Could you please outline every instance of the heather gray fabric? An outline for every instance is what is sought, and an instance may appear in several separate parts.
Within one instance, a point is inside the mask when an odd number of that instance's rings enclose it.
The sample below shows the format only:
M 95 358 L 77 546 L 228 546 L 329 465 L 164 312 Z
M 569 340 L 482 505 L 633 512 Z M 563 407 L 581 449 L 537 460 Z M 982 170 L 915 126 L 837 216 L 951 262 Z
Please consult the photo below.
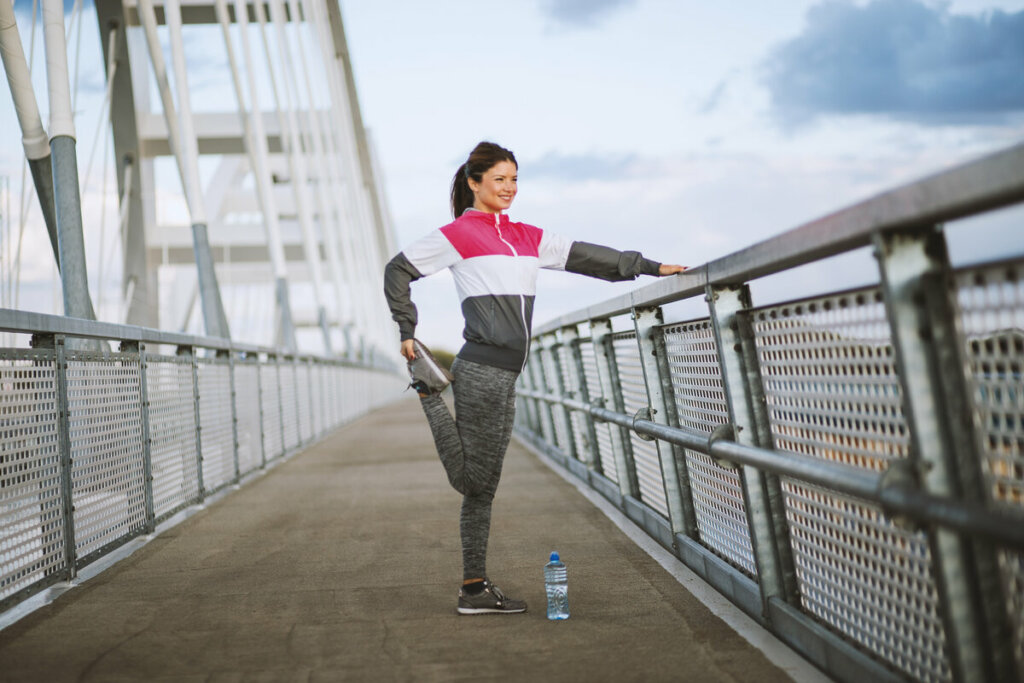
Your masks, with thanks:
M 465 579 L 486 577 L 486 553 L 489 534 L 492 502 L 499 482 L 504 457 L 510 439 L 515 411 L 515 383 L 519 373 L 457 358 L 452 366 L 456 415 L 454 419 L 439 395 L 421 398 L 421 402 L 433 435 L 436 447 L 450 483 L 463 497 L 460 524 Z

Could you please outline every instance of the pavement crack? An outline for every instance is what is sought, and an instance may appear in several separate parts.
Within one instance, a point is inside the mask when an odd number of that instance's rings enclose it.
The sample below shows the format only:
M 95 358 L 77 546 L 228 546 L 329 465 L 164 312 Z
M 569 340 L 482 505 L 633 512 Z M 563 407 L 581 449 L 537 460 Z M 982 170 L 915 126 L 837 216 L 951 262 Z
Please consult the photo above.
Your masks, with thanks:
M 122 647 L 149 629 L 148 625 L 141 629 L 125 637 L 110 647 L 101 652 L 89 662 L 79 674 L 77 679 L 80 683 L 87 680 L 99 663 L 109 655 Z

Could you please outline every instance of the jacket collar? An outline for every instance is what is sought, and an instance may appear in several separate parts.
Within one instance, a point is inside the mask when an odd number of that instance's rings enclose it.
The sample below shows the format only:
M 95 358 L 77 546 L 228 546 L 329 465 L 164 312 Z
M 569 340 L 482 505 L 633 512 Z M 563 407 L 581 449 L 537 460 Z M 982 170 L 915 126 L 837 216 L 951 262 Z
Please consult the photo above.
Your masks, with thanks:
M 497 225 L 501 226 L 505 226 L 511 223 L 510 219 L 507 214 L 493 214 L 470 207 L 465 210 L 461 217 L 470 218 L 476 220 L 486 221 L 490 225 L 495 225 L 495 215 L 499 216 Z

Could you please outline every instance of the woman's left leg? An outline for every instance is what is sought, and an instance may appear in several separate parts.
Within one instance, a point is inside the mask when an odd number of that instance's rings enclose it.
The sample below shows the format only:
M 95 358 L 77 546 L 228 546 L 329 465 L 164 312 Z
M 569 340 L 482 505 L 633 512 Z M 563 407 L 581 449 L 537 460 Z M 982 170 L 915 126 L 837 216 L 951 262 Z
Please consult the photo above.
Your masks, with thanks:
M 486 554 L 489 537 L 492 503 L 499 483 L 504 458 L 511 436 L 515 413 L 515 373 L 509 382 L 507 377 L 495 387 L 501 392 L 501 399 L 489 421 L 493 431 L 486 437 L 486 444 L 477 439 L 477 447 L 472 449 L 474 459 L 486 469 L 488 475 L 481 488 L 467 492 L 463 499 L 460 520 L 460 530 L 462 541 L 464 580 L 486 577 Z M 478 406 L 460 408 L 457 396 L 456 409 L 461 424 L 464 409 L 471 412 Z

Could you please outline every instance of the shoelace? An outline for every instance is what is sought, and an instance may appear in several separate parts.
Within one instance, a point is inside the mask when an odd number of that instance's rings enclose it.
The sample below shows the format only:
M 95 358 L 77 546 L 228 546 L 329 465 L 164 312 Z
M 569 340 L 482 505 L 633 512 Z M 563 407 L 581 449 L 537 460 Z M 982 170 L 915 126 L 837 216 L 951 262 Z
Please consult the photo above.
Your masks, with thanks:
M 503 602 L 507 599 L 498 587 L 488 582 L 486 585 L 485 590 L 489 590 L 498 600 Z

